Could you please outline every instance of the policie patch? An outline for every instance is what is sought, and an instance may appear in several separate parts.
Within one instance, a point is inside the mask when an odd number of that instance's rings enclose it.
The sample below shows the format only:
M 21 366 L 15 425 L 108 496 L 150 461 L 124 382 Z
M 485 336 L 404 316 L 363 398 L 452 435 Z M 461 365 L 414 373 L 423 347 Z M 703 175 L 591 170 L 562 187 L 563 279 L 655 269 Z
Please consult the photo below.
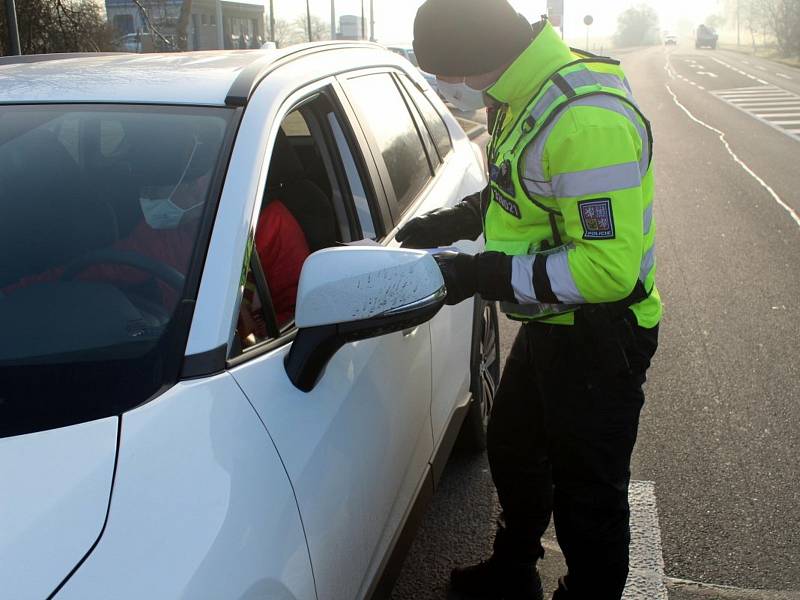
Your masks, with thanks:
M 615 229 L 610 198 L 597 199 L 587 200 L 578 202 L 578 206 L 582 225 L 584 232 L 583 239 L 590 240 L 606 240 L 615 238 Z

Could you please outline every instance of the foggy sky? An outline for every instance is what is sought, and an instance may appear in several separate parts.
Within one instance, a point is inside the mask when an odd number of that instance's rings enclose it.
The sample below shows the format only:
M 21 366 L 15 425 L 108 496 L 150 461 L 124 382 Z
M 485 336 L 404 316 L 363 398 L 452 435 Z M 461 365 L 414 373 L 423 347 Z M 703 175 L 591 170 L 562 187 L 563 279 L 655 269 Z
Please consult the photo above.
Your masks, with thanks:
M 596 19 L 591 29 L 592 35 L 609 36 L 615 32 L 617 15 L 630 6 L 642 3 L 635 0 L 565 0 L 565 29 L 568 37 L 582 37 L 586 30 L 583 21 L 585 15 L 590 14 Z M 413 19 L 422 0 L 375 0 L 376 36 L 381 42 L 410 42 L 412 38 Z M 661 29 L 675 31 L 679 18 L 684 17 L 696 25 L 710 15 L 721 11 L 721 0 L 651 0 L 647 2 L 661 14 Z M 293 19 L 305 12 L 305 0 L 274 0 L 277 18 Z M 517 10 L 524 14 L 533 22 L 546 11 L 546 0 L 510 0 Z M 361 0 L 336 0 L 337 15 L 346 14 L 361 15 Z M 327 20 L 330 18 L 330 0 L 310 0 L 311 12 Z M 364 0 L 368 20 L 369 0 Z M 248 0 L 260 5 L 265 0 Z

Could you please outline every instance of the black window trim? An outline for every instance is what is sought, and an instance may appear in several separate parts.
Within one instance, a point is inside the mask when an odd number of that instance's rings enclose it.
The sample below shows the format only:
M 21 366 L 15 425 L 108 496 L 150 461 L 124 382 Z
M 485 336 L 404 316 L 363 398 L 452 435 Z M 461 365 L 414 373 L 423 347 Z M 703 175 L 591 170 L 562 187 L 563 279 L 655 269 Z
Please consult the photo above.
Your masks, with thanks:
M 410 101 L 416 106 L 409 88 L 416 88 L 440 119 L 448 136 L 449 144 L 449 150 L 445 155 L 441 155 L 438 146 L 435 141 L 433 134 L 428 126 L 421 109 L 417 105 L 417 109 L 422 117 L 422 121 L 432 141 L 434 149 L 439 156 L 441 164 L 445 163 L 448 157 L 452 155 L 454 151 L 454 147 L 453 138 L 446 120 L 429 96 L 429 93 L 422 89 L 409 77 L 407 73 L 398 76 L 402 86 L 406 88 Z
M 412 98 L 411 95 L 400 80 L 400 75 L 396 73 L 392 75 L 396 86 L 397 86 L 417 129 L 418 135 L 422 141 L 428 160 L 432 175 L 437 173 L 442 164 L 442 160 L 439 154 L 432 136 L 426 124 L 419 108 Z

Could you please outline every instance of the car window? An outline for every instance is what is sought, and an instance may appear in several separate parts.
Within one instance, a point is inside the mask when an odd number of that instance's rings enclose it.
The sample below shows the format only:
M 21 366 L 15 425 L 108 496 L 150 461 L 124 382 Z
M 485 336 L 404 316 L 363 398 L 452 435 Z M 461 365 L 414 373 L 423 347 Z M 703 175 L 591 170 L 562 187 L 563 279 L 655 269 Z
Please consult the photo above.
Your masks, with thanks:
M 432 177 L 430 164 L 416 125 L 400 92 L 391 75 L 387 73 L 381 73 L 353 78 L 347 81 L 348 94 L 362 122 L 370 131 L 386 166 L 399 208 L 402 212 L 414 201 L 419 193 Z
M 4 402 L 0 404 L 2 435 L 23 425 L 32 429 L 54 425 L 52 419 L 80 422 L 81 415 L 106 416 L 123 407 L 142 403 L 162 385 L 163 370 L 177 324 L 173 321 L 185 296 L 195 294 L 185 285 L 197 250 L 205 245 L 201 224 L 210 209 L 212 183 L 233 114 L 233 110 L 159 107 L 21 106 L 0 108 L 0 331 L 0 381 Z M 93 364 L 101 375 L 93 382 L 89 370 Z M 57 399 L 60 406 L 49 406 L 46 398 Z
M 425 96 L 407 76 L 402 76 L 401 78 L 407 91 L 410 95 L 413 102 L 420 112 L 425 123 L 428 132 L 433 140 L 440 158 L 442 161 L 452 150 L 452 141 L 446 125 L 442 117 L 431 101 Z
M 304 262 L 311 253 L 365 236 L 377 239 L 378 232 L 372 215 L 368 188 L 361 178 L 355 156 L 351 150 L 336 110 L 326 95 L 321 94 L 317 99 L 303 103 L 301 108 L 291 111 L 281 124 L 270 160 L 270 165 L 257 223 L 254 243 L 250 249 L 232 358 L 270 342 L 281 342 L 293 333 L 298 284 Z

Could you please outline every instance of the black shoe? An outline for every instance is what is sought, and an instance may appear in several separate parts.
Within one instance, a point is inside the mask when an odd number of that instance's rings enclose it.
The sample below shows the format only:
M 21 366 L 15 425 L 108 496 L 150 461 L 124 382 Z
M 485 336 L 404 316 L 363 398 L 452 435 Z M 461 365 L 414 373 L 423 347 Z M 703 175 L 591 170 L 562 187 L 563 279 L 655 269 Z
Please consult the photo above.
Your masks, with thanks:
M 541 581 L 534 563 L 514 563 L 501 560 L 494 554 L 490 559 L 473 566 L 454 569 L 451 574 L 450 588 L 464 599 L 485 600 L 543 600 L 544 596 Z

